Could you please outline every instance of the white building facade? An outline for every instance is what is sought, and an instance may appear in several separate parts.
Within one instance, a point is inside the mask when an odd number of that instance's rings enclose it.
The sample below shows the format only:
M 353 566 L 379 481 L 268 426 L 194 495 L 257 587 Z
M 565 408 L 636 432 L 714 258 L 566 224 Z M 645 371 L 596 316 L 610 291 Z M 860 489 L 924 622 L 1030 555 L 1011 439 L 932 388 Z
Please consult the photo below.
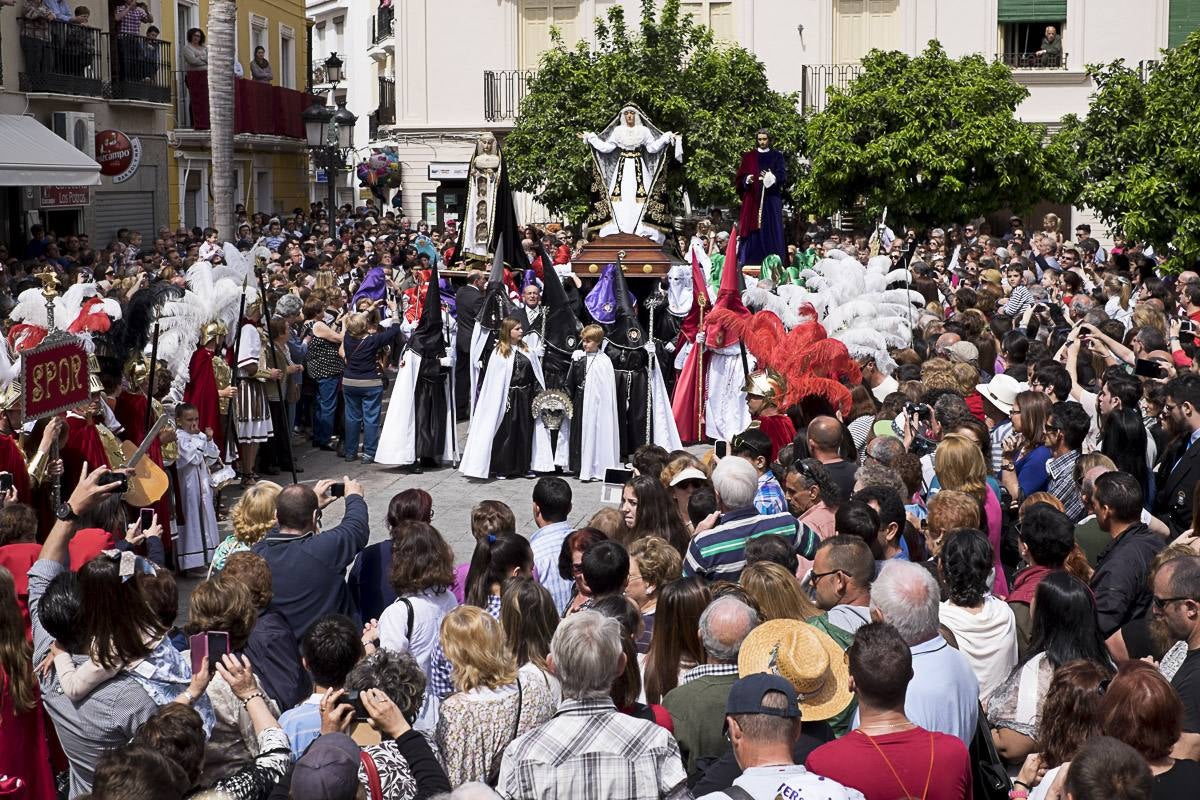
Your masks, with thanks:
M 466 166 L 477 134 L 488 129 L 501 137 L 511 128 L 529 75 L 550 43 L 551 27 L 558 29 L 566 43 L 595 42 L 595 20 L 620 4 L 632 29 L 638 24 L 639 0 L 383 0 L 324 0 L 307 5 L 313 23 L 313 64 L 335 49 L 347 63 L 342 92 L 360 121 L 355 140 L 365 153 L 371 144 L 397 146 L 403 163 L 404 183 L 400 196 L 405 215 L 438 225 L 459 214 L 465 198 Z M 1123 59 L 1128 65 L 1149 64 L 1200 24 L 1200 0 L 788 0 L 683 0 L 682 8 L 713 28 L 718 38 L 746 46 L 764 63 L 773 90 L 799 93 L 806 108 L 821 108 L 828 85 L 846 82 L 863 56 L 873 47 L 917 54 L 934 38 L 954 57 L 973 53 L 1004 60 L 1031 94 L 1017 111 L 1022 121 L 1054 125 L 1067 113 L 1085 114 L 1092 87 L 1084 65 Z M 1054 25 L 1062 42 L 1061 60 L 1036 56 L 1047 25 Z M 527 221 L 544 221 L 544 214 L 526 200 L 523 210 Z M 1087 214 L 1075 210 L 1072 223 L 1090 221 Z M 378 34 L 384 20 L 390 32 Z

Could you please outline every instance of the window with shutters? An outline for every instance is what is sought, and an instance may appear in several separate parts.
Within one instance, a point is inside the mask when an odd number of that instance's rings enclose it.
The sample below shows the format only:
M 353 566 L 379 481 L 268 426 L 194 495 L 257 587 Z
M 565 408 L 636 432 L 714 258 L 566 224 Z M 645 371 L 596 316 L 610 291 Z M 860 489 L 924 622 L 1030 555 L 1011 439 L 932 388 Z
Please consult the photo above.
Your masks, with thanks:
M 1200 0 L 1170 0 L 1168 22 L 1168 47 L 1173 48 L 1178 46 L 1184 42 L 1190 33 L 1200 27 Z
M 1064 24 L 1067 18 L 1067 0 L 998 0 L 998 22 L 1000 29 L 1000 58 L 1009 67 L 1030 69 L 1067 67 L 1069 55 L 1063 51 Z
M 520 63 L 523 69 L 537 69 L 540 55 L 551 48 L 551 28 L 557 29 L 566 47 L 573 47 L 579 39 L 578 19 L 580 12 L 580 0 L 520 0 L 519 41 Z
M 730 0 L 684 0 L 680 4 L 681 15 L 691 14 L 693 18 L 697 23 L 708 26 L 713 32 L 715 38 L 721 41 L 736 42 L 736 31 L 734 17 L 734 3 Z
M 901 27 L 899 9 L 899 0 L 835 0 L 833 33 L 834 39 L 834 63 L 857 63 L 873 49 L 886 50 L 899 50 L 901 45 Z

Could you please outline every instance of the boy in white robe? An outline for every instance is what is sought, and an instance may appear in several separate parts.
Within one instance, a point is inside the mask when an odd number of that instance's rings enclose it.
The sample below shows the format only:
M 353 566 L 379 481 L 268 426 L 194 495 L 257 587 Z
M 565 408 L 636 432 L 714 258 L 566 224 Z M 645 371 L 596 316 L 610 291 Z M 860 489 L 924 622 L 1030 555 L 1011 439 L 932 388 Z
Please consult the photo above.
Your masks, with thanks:
M 177 554 L 179 571 L 206 567 L 220 541 L 213 492 L 209 476 L 209 465 L 219 463 L 219 451 L 212 438 L 212 430 L 201 432 L 199 428 L 199 415 L 195 406 L 181 402 L 176 407 L 176 420 L 178 455 L 175 465 L 181 494 L 183 523 L 178 529 Z

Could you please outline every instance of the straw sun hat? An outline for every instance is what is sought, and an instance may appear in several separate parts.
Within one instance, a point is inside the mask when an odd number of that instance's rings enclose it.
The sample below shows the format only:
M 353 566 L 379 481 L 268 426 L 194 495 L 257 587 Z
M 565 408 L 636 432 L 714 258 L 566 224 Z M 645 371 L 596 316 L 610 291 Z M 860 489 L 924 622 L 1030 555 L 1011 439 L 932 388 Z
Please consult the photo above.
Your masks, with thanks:
M 753 629 L 741 645 L 738 663 L 740 677 L 758 673 L 776 674 L 786 679 L 796 688 L 803 720 L 810 721 L 829 719 L 845 709 L 852 699 L 848 667 L 843 650 L 829 635 L 802 621 L 790 619 L 774 619 L 766 622 Z

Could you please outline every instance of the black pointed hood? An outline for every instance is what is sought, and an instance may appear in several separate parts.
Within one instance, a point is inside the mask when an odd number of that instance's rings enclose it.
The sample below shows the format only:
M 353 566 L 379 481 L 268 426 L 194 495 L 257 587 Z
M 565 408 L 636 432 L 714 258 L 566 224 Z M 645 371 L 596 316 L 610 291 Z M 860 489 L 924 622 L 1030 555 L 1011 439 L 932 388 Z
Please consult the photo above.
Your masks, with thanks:
M 635 348 L 642 347 L 646 341 L 645 332 L 638 320 L 636 310 L 631 301 L 631 297 L 623 271 L 623 265 L 619 263 L 614 271 L 613 286 L 616 303 L 616 319 L 608 331 L 608 340 L 617 346 Z
M 572 308 L 559 275 L 541 251 L 544 266 L 542 303 L 545 317 L 545 343 L 549 346 L 569 353 L 577 348 L 579 343 L 579 332 L 581 325 Z
M 493 234 L 494 253 L 503 253 L 503 258 L 513 272 L 521 276 L 530 268 L 529 259 L 521 245 L 520 228 L 517 221 L 516 209 L 507 174 L 506 159 L 502 159 L 495 197 L 495 210 Z
M 408 348 L 424 358 L 440 358 L 446 355 L 447 348 L 441 311 L 441 292 L 437 264 L 431 264 L 428 286 L 421 317 L 408 343 Z
M 478 320 L 484 329 L 498 331 L 505 317 L 515 311 L 515 307 L 510 298 L 504 279 L 504 252 L 505 236 L 502 232 L 497 241 L 491 270 L 486 288 L 483 305 L 478 316 Z

